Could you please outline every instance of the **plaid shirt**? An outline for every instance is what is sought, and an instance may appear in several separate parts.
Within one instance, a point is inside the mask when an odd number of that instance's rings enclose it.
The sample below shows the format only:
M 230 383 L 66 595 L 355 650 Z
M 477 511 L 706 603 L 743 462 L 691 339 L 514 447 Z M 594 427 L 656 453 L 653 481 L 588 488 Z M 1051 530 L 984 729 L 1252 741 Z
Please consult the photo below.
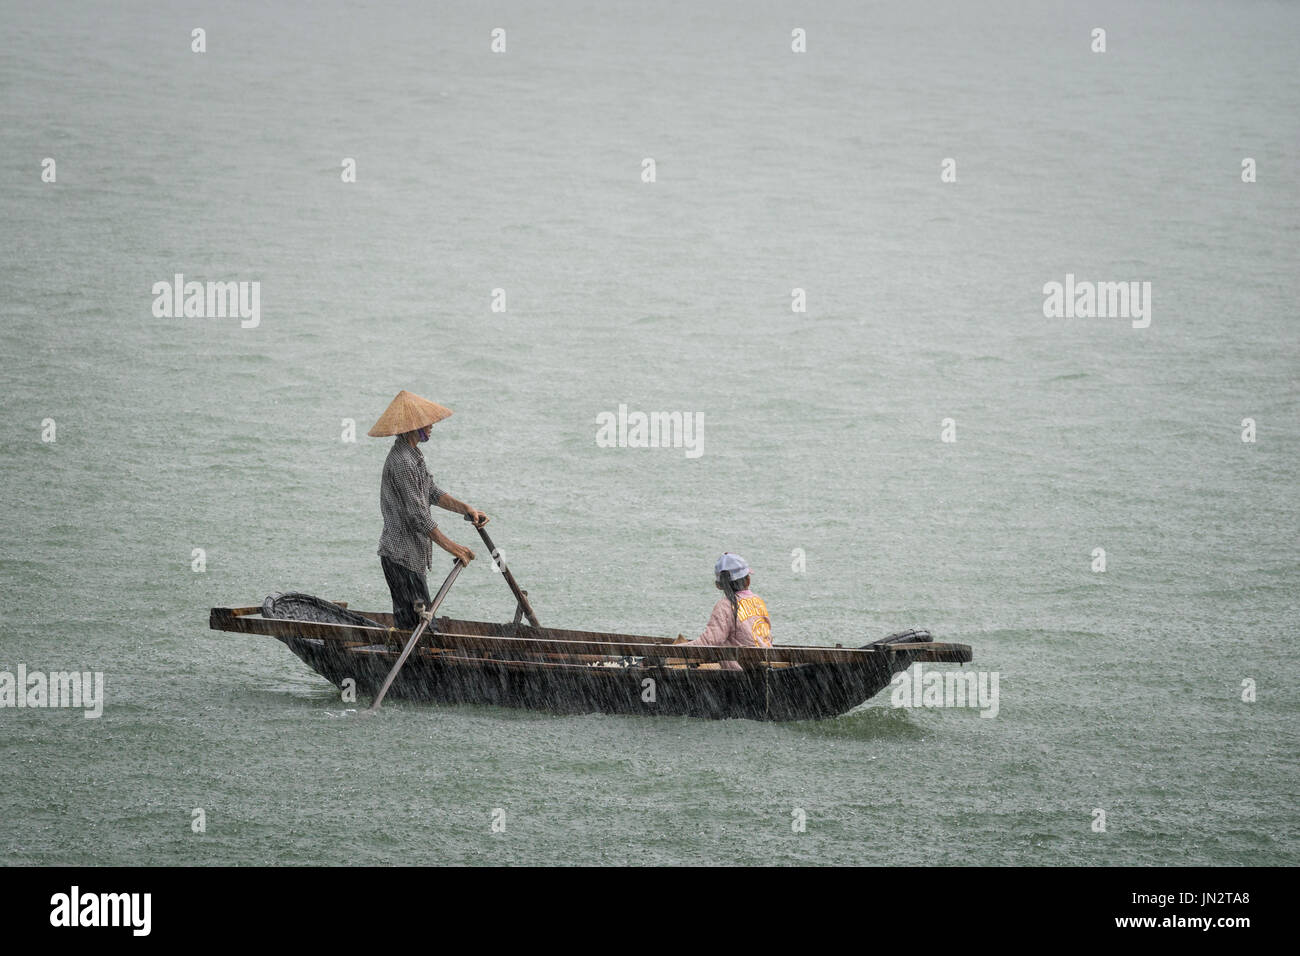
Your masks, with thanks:
M 430 509 L 445 493 L 437 487 L 429 473 L 422 453 L 407 442 L 405 438 L 398 436 L 386 458 L 381 479 L 380 504 L 384 525 L 377 553 L 412 571 L 423 574 L 431 565 L 432 542 L 428 534 L 438 526 L 430 514 Z

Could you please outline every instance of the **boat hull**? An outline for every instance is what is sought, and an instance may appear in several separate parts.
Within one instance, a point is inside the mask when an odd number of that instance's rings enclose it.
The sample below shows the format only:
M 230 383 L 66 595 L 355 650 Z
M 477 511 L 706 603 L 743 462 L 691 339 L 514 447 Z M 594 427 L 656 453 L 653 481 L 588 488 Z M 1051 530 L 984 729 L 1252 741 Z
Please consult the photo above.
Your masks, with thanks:
M 391 698 L 445 704 L 478 704 L 526 708 L 561 714 L 607 713 L 632 715 L 788 721 L 831 718 L 860 705 L 888 686 L 893 674 L 906 669 L 914 658 L 909 652 L 875 656 L 860 664 L 806 664 L 782 668 L 760 668 L 737 671 L 681 667 L 616 667 L 459 657 L 427 651 L 414 653 L 397 676 L 387 695 Z M 397 653 L 383 646 L 347 647 L 312 638 L 280 637 L 281 641 L 308 666 L 341 689 L 351 679 L 359 697 L 374 696 L 391 669 Z
M 934 643 L 927 631 L 910 629 L 857 648 L 784 645 L 762 648 L 677 645 L 667 638 L 567 630 L 436 617 L 393 678 L 388 697 L 423 702 L 517 707 L 563 714 L 594 713 L 783 721 L 812 720 L 838 716 L 862 704 L 890 685 L 892 677 L 918 661 L 962 663 L 972 660 L 969 646 Z M 386 612 L 361 613 L 308 594 L 293 592 L 269 595 L 260 606 L 216 607 L 210 610 L 209 625 L 213 629 L 274 637 L 316 672 L 358 700 L 377 697 L 410 637 Z M 728 660 L 741 664 L 740 668 L 720 669 Z

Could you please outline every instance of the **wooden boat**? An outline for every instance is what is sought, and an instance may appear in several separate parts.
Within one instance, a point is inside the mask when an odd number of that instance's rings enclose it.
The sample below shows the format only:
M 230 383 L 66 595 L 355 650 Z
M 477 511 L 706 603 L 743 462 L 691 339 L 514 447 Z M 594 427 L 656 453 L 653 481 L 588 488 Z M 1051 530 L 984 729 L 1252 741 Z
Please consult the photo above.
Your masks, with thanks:
M 926 630 L 907 630 L 856 648 L 778 645 L 771 648 L 679 646 L 666 638 L 554 629 L 523 623 L 522 616 L 534 617 L 523 596 L 513 622 L 504 624 L 435 617 L 392 682 L 390 696 L 414 701 L 485 704 L 528 708 L 564 714 L 600 713 L 787 721 L 835 717 L 865 702 L 889 685 L 892 677 L 917 661 L 963 663 L 973 660 L 969 645 L 935 643 Z M 211 608 L 210 628 L 275 637 L 320 675 L 341 688 L 351 679 L 359 696 L 374 696 L 390 673 L 411 632 L 394 628 L 391 613 L 360 612 L 309 595 L 293 593 L 269 596 L 262 605 Z M 738 660 L 742 670 L 715 669 L 717 662 Z

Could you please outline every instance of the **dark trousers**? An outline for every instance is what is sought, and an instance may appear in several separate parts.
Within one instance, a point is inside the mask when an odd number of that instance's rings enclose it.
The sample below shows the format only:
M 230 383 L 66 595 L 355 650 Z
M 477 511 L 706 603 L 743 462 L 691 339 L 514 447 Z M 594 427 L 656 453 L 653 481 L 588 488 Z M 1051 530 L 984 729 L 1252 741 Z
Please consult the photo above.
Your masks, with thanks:
M 415 602 L 421 602 L 427 607 L 431 602 L 424 573 L 416 572 L 394 562 L 381 554 L 381 564 L 392 598 L 395 623 L 398 628 L 413 630 L 420 620 L 413 607 Z

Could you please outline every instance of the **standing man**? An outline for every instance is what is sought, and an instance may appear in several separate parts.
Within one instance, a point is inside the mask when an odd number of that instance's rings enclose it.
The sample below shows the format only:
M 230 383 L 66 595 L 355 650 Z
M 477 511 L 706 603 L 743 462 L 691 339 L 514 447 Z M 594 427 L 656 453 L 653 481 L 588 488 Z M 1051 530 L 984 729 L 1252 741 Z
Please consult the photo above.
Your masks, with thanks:
M 396 626 L 408 630 L 418 626 L 415 602 L 430 603 L 425 573 L 431 566 L 432 543 L 454 556 L 456 560 L 466 565 L 476 557 L 471 550 L 450 540 L 439 530 L 429 511 L 432 505 L 469 517 L 478 528 L 487 523 L 489 517 L 440 490 L 433 482 L 418 444 L 429 439 L 431 425 L 453 414 L 451 410 L 402 389 L 368 434 L 374 437 L 397 436 L 387 456 L 381 477 L 380 508 L 384 522 L 378 552 L 392 599 Z

